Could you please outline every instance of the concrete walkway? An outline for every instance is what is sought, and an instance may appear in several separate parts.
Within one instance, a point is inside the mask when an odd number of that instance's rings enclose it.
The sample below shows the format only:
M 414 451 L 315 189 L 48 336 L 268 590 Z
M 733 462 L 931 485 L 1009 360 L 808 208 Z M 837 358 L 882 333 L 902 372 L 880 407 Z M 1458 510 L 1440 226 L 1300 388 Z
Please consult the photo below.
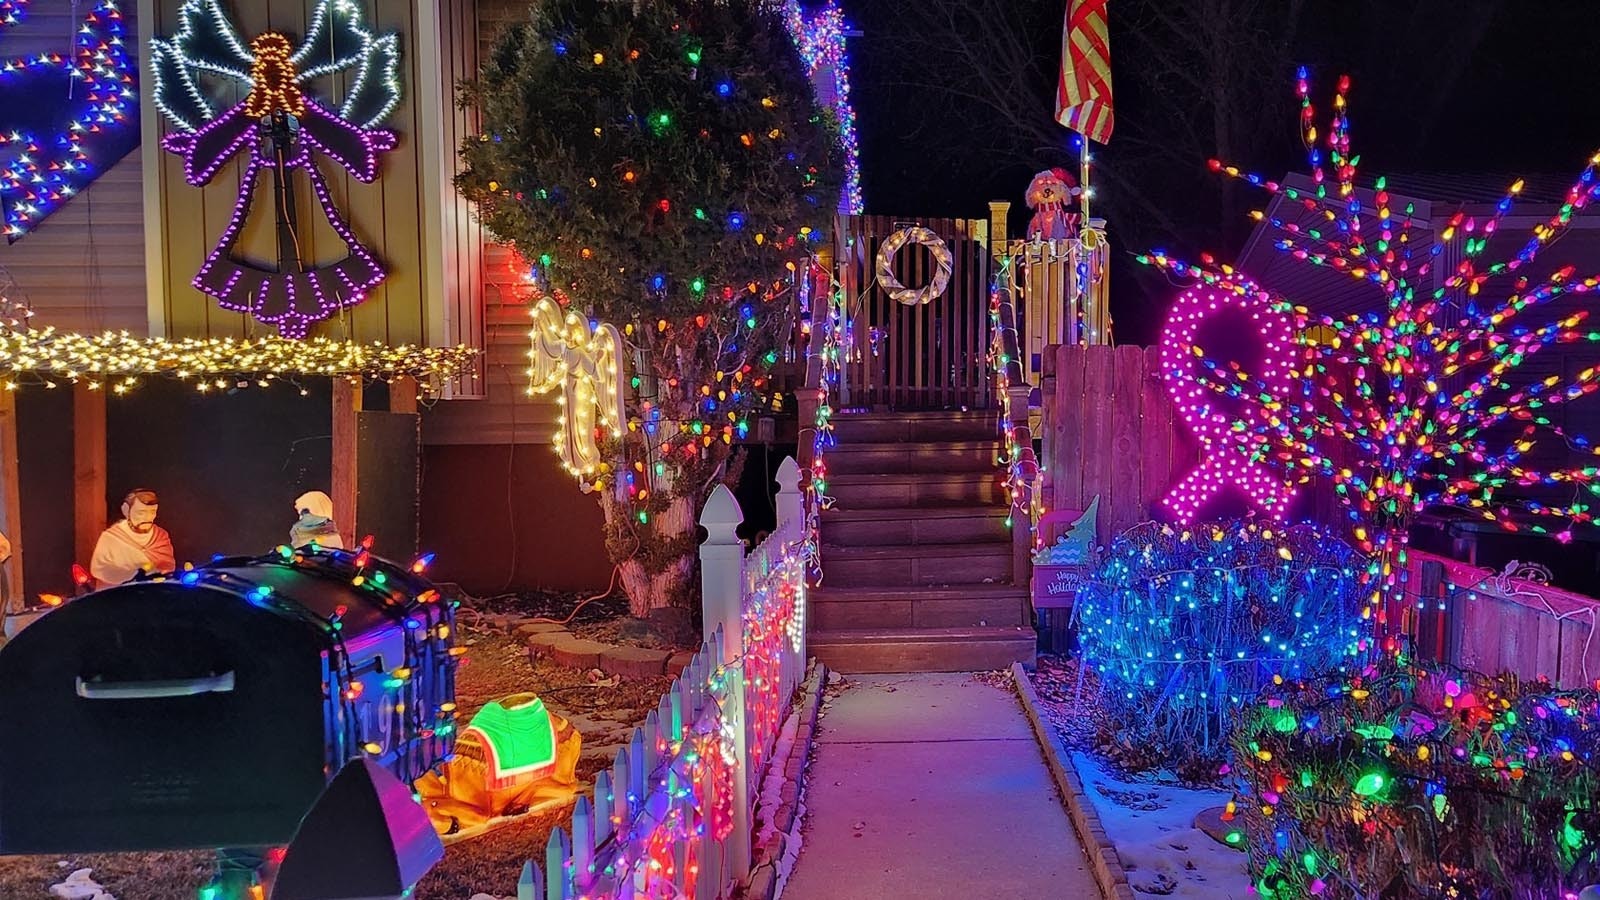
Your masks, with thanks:
M 1097 900 L 1100 895 L 1017 698 L 1010 690 L 986 684 L 967 674 L 853 675 L 851 688 L 831 703 L 822 719 L 806 790 L 806 819 L 801 853 L 784 891 L 782 900 Z

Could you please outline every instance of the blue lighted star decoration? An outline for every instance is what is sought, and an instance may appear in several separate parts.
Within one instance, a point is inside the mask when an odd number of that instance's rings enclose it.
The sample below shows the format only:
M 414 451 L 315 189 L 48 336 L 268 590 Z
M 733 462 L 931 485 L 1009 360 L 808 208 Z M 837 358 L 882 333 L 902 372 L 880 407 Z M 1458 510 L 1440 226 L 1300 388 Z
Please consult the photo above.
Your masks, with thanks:
M 139 144 L 137 64 L 124 42 L 126 22 L 117 0 L 101 0 L 86 10 L 79 21 L 70 54 L 49 52 L 26 56 L 6 55 L 7 38 L 27 26 L 30 7 L 37 7 L 43 0 L 0 0 L 0 199 L 7 241 L 15 243 L 87 186 Z

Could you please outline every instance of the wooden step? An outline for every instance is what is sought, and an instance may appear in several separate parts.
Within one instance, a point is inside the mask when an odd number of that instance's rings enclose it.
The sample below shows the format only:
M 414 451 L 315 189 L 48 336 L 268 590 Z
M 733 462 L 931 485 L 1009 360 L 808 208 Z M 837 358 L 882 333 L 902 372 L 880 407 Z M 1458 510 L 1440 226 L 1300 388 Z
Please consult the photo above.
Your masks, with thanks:
M 831 509 L 824 512 L 821 521 L 820 536 L 823 543 L 838 546 L 869 546 L 899 544 L 1004 542 L 1011 540 L 1008 507 L 994 505 L 940 507 L 890 507 L 871 509 Z
M 829 475 L 827 491 L 839 509 L 972 506 L 977 505 L 1004 505 L 1007 501 L 1003 472 L 994 470 L 986 472 L 941 473 L 917 473 L 895 472 L 880 474 Z
M 1010 542 L 829 547 L 822 553 L 822 568 L 828 584 L 838 587 L 909 587 L 925 585 L 950 585 L 994 583 L 1008 583 L 1012 576 L 1013 555 Z
M 986 628 L 814 630 L 808 637 L 809 651 L 831 669 L 844 673 L 882 673 L 960 671 L 988 671 L 1007 668 L 1014 662 L 1033 663 L 1036 649 L 1036 634 L 1031 628 L 1013 627 L 984 627 Z
M 878 412 L 840 412 L 833 416 L 834 433 L 839 443 L 880 442 L 921 442 L 991 440 L 998 437 L 998 415 L 994 410 L 953 411 Z
M 1031 618 L 1030 598 L 1025 588 L 1007 585 L 970 585 L 933 588 L 837 588 L 829 586 L 814 589 L 807 595 L 807 619 L 818 630 L 1018 626 L 1030 625 Z
M 1000 449 L 999 440 L 980 441 L 840 443 L 826 451 L 824 459 L 831 475 L 871 474 L 895 472 L 949 473 L 954 472 L 998 472 L 997 460 Z

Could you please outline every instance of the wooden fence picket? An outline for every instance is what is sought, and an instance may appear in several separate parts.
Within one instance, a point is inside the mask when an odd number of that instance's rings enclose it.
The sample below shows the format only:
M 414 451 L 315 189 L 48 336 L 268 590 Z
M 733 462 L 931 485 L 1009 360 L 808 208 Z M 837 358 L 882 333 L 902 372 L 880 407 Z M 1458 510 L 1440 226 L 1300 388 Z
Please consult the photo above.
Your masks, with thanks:
M 630 807 L 642 807 L 646 796 L 645 791 L 646 779 L 649 773 L 646 763 L 644 735 L 642 729 L 634 728 L 628 746 L 630 763 L 628 784 L 630 799 Z
M 631 819 L 632 804 L 629 797 L 632 783 L 627 747 L 618 750 L 614 758 L 612 770 L 613 809 L 618 833 L 625 836 L 628 823 Z
M 661 760 L 660 718 L 655 710 L 650 710 L 647 714 L 644 724 L 640 730 L 643 749 L 643 762 L 641 768 L 645 773 L 650 773 L 655 771 Z
M 572 817 L 572 868 L 574 872 L 575 881 L 580 884 L 584 883 L 590 878 L 592 862 L 594 858 L 593 815 L 589 798 L 580 796 L 576 802 Z

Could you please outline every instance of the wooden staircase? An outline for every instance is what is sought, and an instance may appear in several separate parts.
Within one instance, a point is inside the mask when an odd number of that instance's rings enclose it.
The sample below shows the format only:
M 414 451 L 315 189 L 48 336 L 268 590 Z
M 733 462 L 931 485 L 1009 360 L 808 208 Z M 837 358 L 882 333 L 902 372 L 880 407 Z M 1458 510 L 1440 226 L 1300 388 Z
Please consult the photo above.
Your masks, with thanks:
M 823 583 L 809 594 L 810 649 L 832 669 L 844 672 L 973 671 L 1003 668 L 1015 661 L 1032 661 L 1036 644 L 1026 585 L 1013 584 L 1013 549 L 1003 471 L 998 465 L 997 415 L 992 412 L 897 412 L 835 415 L 836 445 L 825 454 L 834 506 L 821 515 Z

